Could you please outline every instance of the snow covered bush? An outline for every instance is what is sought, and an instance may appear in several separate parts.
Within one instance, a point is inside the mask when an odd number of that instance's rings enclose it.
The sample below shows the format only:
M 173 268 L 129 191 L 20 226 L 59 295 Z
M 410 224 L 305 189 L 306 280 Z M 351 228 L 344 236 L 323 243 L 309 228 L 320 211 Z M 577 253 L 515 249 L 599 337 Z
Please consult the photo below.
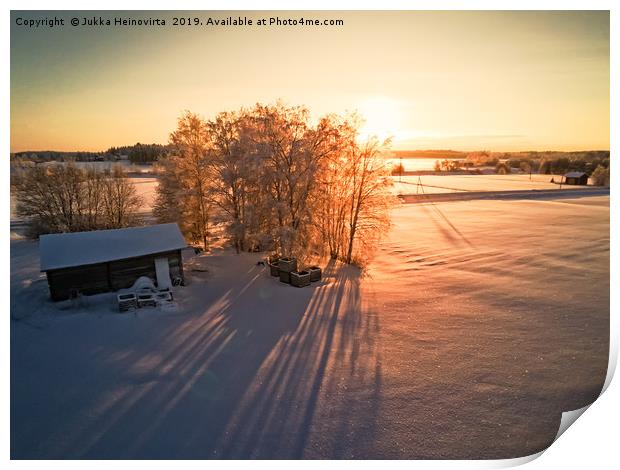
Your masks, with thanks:
M 610 181 L 610 175 L 609 168 L 605 168 L 605 167 L 599 164 L 593 172 L 591 176 L 593 180 L 593 184 L 597 186 L 608 186 Z
M 511 173 L 511 169 L 510 165 L 506 162 L 498 162 L 495 168 L 495 170 L 496 174 L 500 174 L 502 175 Z

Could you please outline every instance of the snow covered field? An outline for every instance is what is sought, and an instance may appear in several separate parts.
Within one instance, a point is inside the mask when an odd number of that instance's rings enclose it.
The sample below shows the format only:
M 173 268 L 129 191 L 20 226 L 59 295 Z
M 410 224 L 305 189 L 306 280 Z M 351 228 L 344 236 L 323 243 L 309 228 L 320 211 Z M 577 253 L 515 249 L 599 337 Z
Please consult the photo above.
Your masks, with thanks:
M 11 249 L 11 458 L 297 458 L 507 458 L 530 454 L 548 446 L 558 430 L 561 410 L 577 409 L 593 401 L 603 385 L 607 364 L 609 325 L 609 197 L 554 200 L 475 201 L 401 205 L 394 210 L 395 225 L 364 278 L 356 269 L 329 266 L 323 283 L 299 290 L 280 283 L 255 263 L 261 254 L 234 255 L 226 250 L 196 257 L 188 254 L 186 268 L 191 284 L 175 291 L 177 311 L 141 310 L 136 314 L 115 314 L 111 293 L 87 298 L 83 305 L 55 304 L 48 300 L 46 282 L 38 271 L 37 242 L 12 240 Z
M 514 174 L 510 175 L 445 175 L 401 176 L 402 182 L 398 181 L 400 177 L 393 177 L 395 194 L 414 194 L 418 191 L 428 194 L 443 193 L 462 193 L 470 191 L 490 191 L 559 189 L 559 185 L 550 183 L 551 175 L 543 175 L 533 174 L 530 182 L 529 175 L 521 174 Z M 158 183 L 158 178 L 146 174 L 142 176 L 128 176 L 135 186 L 137 194 L 143 199 L 142 213 L 150 216 L 155 202 Z M 15 214 L 15 207 L 16 201 L 12 195 L 11 200 L 11 223 L 12 231 L 19 235 L 24 233 L 23 223 Z M 562 189 L 572 190 L 579 189 L 583 190 L 583 186 L 576 186 L 562 185 Z M 418 177 L 422 180 L 423 188 L 417 188 Z M 559 181 L 561 176 L 555 174 L 555 179 Z M 105 163 L 107 162 L 94 162 L 91 164 Z
M 505 191 L 528 190 L 560 190 L 560 184 L 550 183 L 551 178 L 558 182 L 562 180 L 562 175 L 531 174 L 531 181 L 529 174 L 520 174 L 500 175 L 494 174 L 472 175 L 449 175 L 397 176 L 393 177 L 395 194 L 409 194 L 416 193 L 419 180 L 425 188 L 420 188 L 420 192 L 431 193 L 461 192 L 470 191 Z M 563 184 L 561 190 L 583 189 L 583 186 L 569 185 Z
M 143 212 L 148 213 L 152 211 L 156 198 L 156 193 L 159 182 L 158 178 L 154 177 L 130 177 L 130 179 L 135 186 L 137 194 L 142 198 L 143 202 L 142 208 Z

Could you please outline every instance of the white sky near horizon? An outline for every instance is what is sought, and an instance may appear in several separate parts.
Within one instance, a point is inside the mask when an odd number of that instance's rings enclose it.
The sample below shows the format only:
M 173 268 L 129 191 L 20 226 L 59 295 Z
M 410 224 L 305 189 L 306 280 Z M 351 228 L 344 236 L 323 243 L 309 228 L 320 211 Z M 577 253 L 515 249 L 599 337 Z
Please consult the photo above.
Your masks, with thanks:
M 315 117 L 331 112 L 359 111 L 367 121 L 362 133 L 394 138 L 394 149 L 447 148 L 465 150 L 566 150 L 609 149 L 609 12 L 364 12 L 278 13 L 283 17 L 344 18 L 345 26 L 325 27 L 159 28 L 77 27 L 27 29 L 15 25 L 15 18 L 100 16 L 97 12 L 12 12 L 11 16 L 11 150 L 102 150 L 111 146 L 166 142 L 182 110 L 188 109 L 210 118 L 218 112 L 283 99 L 288 105 L 305 104 Z M 105 12 L 102 16 L 173 17 L 174 12 Z M 249 16 L 255 19 L 275 15 L 271 12 L 200 13 L 201 17 Z

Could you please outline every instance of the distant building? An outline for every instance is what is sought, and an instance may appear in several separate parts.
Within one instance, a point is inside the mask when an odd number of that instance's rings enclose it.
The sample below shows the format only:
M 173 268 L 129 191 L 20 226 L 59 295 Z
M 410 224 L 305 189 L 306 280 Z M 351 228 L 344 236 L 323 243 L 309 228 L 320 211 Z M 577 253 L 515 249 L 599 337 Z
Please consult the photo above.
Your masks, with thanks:
M 171 223 L 150 226 L 134 227 L 121 229 L 42 235 L 39 242 L 41 271 L 46 273 L 51 296 L 54 301 L 67 299 L 77 295 L 91 295 L 131 287 L 139 277 L 145 276 L 157 281 L 158 286 L 170 285 L 171 279 L 179 278 L 183 280 L 183 271 L 181 250 L 187 246 L 177 224 Z
M 571 185 L 588 185 L 588 175 L 583 172 L 578 172 L 569 172 L 564 175 L 564 184 Z

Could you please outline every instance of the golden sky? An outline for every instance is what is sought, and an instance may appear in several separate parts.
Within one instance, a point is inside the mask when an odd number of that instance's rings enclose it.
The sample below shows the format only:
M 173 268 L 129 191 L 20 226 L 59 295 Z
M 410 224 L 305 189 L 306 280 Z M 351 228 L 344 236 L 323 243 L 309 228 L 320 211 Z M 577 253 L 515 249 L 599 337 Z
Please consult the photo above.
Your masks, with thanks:
M 367 121 L 362 133 L 394 137 L 395 149 L 580 150 L 609 148 L 609 12 L 285 12 L 183 12 L 181 16 L 172 12 L 11 12 L 11 150 L 103 150 L 111 146 L 166 142 L 182 110 L 188 109 L 209 118 L 218 112 L 282 99 L 290 105 L 305 104 L 315 117 L 330 112 L 360 111 Z M 344 26 L 318 26 L 172 27 L 172 16 L 222 18 L 241 15 L 256 20 L 276 15 L 285 18 L 343 19 Z M 68 24 L 71 17 L 165 18 L 166 27 L 73 27 Z M 51 17 L 65 18 L 67 26 L 31 28 L 16 25 L 16 20 Z

